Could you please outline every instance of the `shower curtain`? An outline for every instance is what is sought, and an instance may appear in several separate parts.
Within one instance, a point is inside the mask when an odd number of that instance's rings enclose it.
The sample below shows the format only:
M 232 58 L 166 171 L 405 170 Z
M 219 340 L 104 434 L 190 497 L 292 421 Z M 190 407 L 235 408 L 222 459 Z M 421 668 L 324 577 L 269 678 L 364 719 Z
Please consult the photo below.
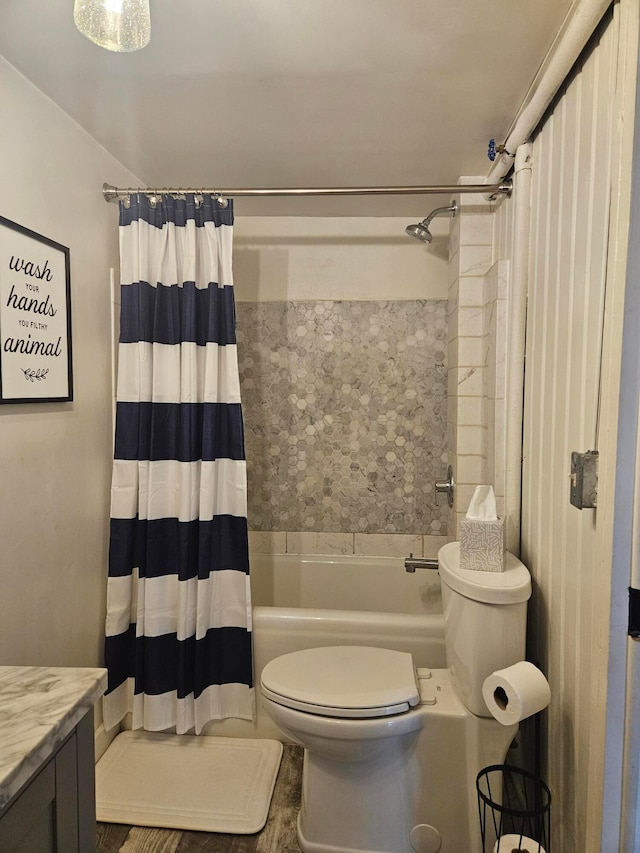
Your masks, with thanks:
M 108 730 L 132 711 L 132 727 L 156 731 L 175 727 L 176 733 L 199 732 L 208 721 L 227 717 L 254 718 L 246 496 L 246 468 L 237 358 L 231 260 L 233 214 L 231 201 L 222 209 L 213 196 L 151 199 L 142 194 L 120 205 L 121 309 L 115 444 L 112 485 L 105 656 L 110 681 L 104 700 L 104 723 Z

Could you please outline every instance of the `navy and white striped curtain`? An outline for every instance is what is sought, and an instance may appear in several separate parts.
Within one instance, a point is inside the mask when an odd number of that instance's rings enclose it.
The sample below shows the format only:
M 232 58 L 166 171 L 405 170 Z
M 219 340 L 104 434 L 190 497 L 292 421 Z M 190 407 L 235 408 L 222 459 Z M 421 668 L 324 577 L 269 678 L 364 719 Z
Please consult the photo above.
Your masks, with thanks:
M 198 206 L 192 194 L 183 199 L 164 197 L 153 206 L 145 194 L 120 207 L 121 309 L 115 448 L 113 468 L 105 656 L 110 682 L 104 700 L 105 727 L 110 728 L 131 711 L 133 728 L 200 732 L 207 721 L 229 717 L 252 718 L 254 710 L 246 496 L 246 468 L 237 358 L 232 270 L 232 202 L 223 210 L 210 195 Z

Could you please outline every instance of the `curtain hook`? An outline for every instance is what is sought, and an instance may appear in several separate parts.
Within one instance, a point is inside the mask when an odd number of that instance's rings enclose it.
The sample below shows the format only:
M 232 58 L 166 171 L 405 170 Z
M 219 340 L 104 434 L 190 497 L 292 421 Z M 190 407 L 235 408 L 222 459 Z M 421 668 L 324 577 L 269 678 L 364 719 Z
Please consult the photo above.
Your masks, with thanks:
M 129 209 L 131 204 L 131 196 L 132 195 L 128 194 L 127 195 L 123 197 L 122 202 L 125 209 Z
M 202 205 L 204 200 L 203 195 L 200 193 L 194 193 L 194 200 L 195 206 L 198 210 Z
M 228 207 L 228 199 L 216 193 L 216 195 L 215 195 L 217 203 L 220 208 L 224 209 Z

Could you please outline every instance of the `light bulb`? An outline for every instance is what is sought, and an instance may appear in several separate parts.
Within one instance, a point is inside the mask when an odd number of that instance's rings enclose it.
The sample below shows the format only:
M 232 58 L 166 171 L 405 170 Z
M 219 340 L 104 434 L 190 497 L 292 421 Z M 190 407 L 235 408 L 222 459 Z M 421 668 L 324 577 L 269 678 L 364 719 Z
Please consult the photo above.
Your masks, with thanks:
M 150 40 L 150 17 L 149 0 L 75 0 L 74 11 L 74 22 L 79 31 L 96 44 L 108 50 L 119 52 L 128 52 L 138 50 L 146 46 Z

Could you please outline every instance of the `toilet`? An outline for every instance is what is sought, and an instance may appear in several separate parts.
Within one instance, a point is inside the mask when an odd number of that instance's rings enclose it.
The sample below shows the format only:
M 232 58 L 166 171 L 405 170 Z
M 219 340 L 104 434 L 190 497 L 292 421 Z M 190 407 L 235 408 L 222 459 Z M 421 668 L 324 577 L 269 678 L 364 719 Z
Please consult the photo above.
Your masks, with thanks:
M 492 718 L 482 696 L 482 685 L 488 674 L 524 659 L 527 603 L 531 593 L 530 573 L 516 557 L 508 553 L 503 573 L 461 570 L 458 541 L 443 546 L 438 556 L 445 625 L 446 669 L 415 668 L 411 655 L 397 650 L 354 645 L 304 649 L 275 658 L 263 668 L 260 684 L 264 708 L 285 736 L 304 747 L 302 801 L 298 821 L 298 841 L 304 853 L 450 853 L 481 851 L 475 780 L 482 767 L 503 762 L 518 725 L 503 725 Z

